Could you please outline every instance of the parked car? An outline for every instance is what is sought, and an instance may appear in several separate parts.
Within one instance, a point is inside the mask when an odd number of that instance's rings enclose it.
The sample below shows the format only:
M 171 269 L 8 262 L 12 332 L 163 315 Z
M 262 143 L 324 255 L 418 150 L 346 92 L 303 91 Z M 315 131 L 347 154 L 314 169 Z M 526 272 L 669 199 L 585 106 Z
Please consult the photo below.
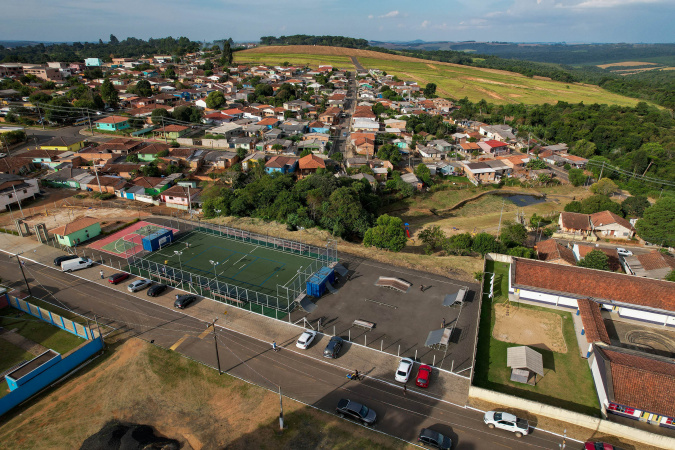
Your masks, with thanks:
M 622 248 L 617 248 L 617 253 L 621 256 L 633 256 L 633 253 L 629 250 Z
M 450 438 L 442 434 L 427 428 L 423 428 L 418 437 L 418 442 L 426 446 L 443 450 L 450 450 L 452 447 L 452 442 Z
M 336 411 L 338 416 L 342 418 L 348 418 L 359 421 L 368 426 L 372 425 L 376 419 L 376 413 L 364 405 L 347 399 L 341 399 L 337 405 Z
M 418 387 L 424 388 L 428 388 L 432 370 L 431 366 L 426 365 L 421 365 L 418 370 L 417 376 L 416 377 L 415 382 Z
M 114 108 L 110 107 L 109 107 L 104 110 L 107 112 L 114 112 L 115 110 Z
M 186 295 L 178 295 L 176 296 L 176 300 L 174 303 L 174 307 L 179 309 L 183 309 L 190 305 L 192 303 L 197 299 L 197 297 L 193 295 L 188 294 Z
M 396 371 L 395 380 L 402 383 L 407 383 L 414 365 L 414 361 L 410 358 L 402 358 Z
M 122 273 L 117 273 L 110 276 L 108 280 L 111 284 L 115 285 L 129 278 L 129 274 L 124 272 L 120 272 Z
M 323 356 L 327 358 L 337 358 L 343 344 L 343 339 L 338 336 L 333 336 L 328 343 L 325 349 L 324 348 Z
M 61 265 L 62 271 L 66 272 L 70 272 L 90 267 L 93 265 L 93 260 L 86 258 L 79 258 L 73 259 L 62 262 Z
M 585 443 L 585 445 L 584 450 L 619 450 L 619 448 L 614 446 L 611 444 L 599 442 L 590 442 L 590 441 Z
M 155 284 L 150 287 L 147 292 L 147 295 L 151 297 L 156 297 L 158 296 L 167 289 L 167 285 L 161 284 Z
M 529 424 L 527 420 L 519 418 L 512 414 L 503 412 L 489 411 L 484 414 L 484 421 L 488 426 L 490 428 L 497 428 L 513 432 L 518 437 L 529 434 Z
M 62 262 L 79 258 L 77 255 L 64 255 L 58 257 L 54 259 L 54 265 L 60 267 Z
M 152 281 L 151 281 L 147 279 L 142 279 L 134 281 L 130 285 L 129 283 L 128 290 L 130 292 L 136 292 L 144 289 L 148 287 L 152 284 Z
M 5 153 L 0 153 L 0 158 L 3 158 L 7 156 L 7 154 Z
M 313 341 L 317 334 L 317 331 L 305 330 L 299 338 L 296 343 L 296 347 L 304 350 L 308 348 Z

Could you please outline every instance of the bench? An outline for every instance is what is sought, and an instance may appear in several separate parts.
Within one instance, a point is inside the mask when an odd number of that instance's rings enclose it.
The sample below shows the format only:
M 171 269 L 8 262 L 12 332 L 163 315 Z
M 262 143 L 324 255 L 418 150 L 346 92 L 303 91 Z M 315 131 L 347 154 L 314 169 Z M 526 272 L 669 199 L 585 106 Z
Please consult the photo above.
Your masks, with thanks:
M 403 280 L 397 278 L 387 277 L 379 277 L 375 285 L 379 287 L 384 287 L 398 291 L 404 293 L 406 293 L 412 285 L 412 284 Z
M 373 329 L 375 327 L 375 323 L 370 322 L 363 320 L 357 319 L 353 321 L 352 326 L 363 328 L 369 331 Z

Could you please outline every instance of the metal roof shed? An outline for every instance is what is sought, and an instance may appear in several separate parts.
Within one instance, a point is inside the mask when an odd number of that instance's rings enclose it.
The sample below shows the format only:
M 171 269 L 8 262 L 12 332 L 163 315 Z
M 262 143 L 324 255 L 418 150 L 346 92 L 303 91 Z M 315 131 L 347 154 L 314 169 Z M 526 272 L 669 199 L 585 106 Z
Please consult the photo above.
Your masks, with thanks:
M 443 329 L 434 330 L 430 331 L 426 340 L 425 346 L 428 347 L 447 350 L 452 330 L 448 328 L 441 328 Z
M 466 297 L 467 292 L 467 288 L 461 288 L 460 290 L 453 294 L 446 295 L 443 302 L 443 306 L 453 306 L 456 304 L 462 304 Z
M 543 361 L 542 354 L 531 348 L 526 346 L 512 347 L 507 349 L 507 367 L 512 367 L 511 381 L 536 385 L 536 375 L 544 376 Z M 534 380 L 530 381 L 533 372 L 534 374 Z

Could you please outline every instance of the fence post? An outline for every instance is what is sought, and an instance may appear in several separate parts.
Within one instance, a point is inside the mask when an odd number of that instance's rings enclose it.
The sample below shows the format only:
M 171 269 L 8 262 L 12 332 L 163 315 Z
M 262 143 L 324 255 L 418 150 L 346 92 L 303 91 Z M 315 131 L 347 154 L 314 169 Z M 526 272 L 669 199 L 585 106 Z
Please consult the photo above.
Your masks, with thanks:
M 400 355 L 400 343 L 398 346 L 397 357 L 401 356 Z
M 348 332 L 348 341 L 351 341 L 351 329 L 349 329 Z
M 417 360 L 417 355 L 418 351 L 416 348 L 415 353 L 415 358 L 414 358 L 416 362 Z
M 434 353 L 432 366 L 435 366 L 435 359 L 436 355 Z
M 368 347 L 367 346 L 367 334 L 364 334 L 364 346 Z
M 383 350 L 383 338 L 381 341 L 381 353 Z

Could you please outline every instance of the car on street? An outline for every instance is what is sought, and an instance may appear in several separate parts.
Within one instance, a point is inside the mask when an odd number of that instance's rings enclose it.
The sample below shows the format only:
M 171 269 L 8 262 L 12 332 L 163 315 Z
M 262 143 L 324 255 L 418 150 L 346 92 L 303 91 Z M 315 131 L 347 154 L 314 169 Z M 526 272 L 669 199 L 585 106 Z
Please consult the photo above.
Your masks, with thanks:
M 450 450 L 452 447 L 452 440 L 448 437 L 442 434 L 427 428 L 423 428 L 418 437 L 418 442 L 425 446 L 442 450 Z
M 619 450 L 619 448 L 614 446 L 611 444 L 599 442 L 592 442 L 590 441 L 585 443 L 584 450 Z
M 333 336 L 329 341 L 325 349 L 324 348 L 323 356 L 327 358 L 337 358 L 338 355 L 342 347 L 343 343 L 343 339 L 338 336 Z
M 414 365 L 414 361 L 410 358 L 402 358 L 396 371 L 395 380 L 402 383 L 407 383 L 411 373 Z
M 128 288 L 127 288 L 129 292 L 136 292 L 144 289 L 148 287 L 152 284 L 152 281 L 151 281 L 147 279 L 141 279 L 135 281 L 130 284 L 129 284 Z
M 179 309 L 183 309 L 185 308 L 195 301 L 197 298 L 196 296 L 188 294 L 184 295 L 177 295 L 174 303 L 174 307 Z
M 336 411 L 337 415 L 342 418 L 347 418 L 359 421 L 368 426 L 372 425 L 376 419 L 376 413 L 366 406 L 348 399 L 342 399 L 337 403 Z
M 167 285 L 163 284 L 155 284 L 150 287 L 147 292 L 147 295 L 151 297 L 157 297 L 167 289 Z
M 296 343 L 296 347 L 304 350 L 308 348 L 315 338 L 318 332 L 311 330 L 305 330 L 299 338 Z
M 529 434 L 529 424 L 527 420 L 520 418 L 510 413 L 494 411 L 487 411 L 484 416 L 484 421 L 491 429 L 496 428 L 506 430 L 514 433 L 517 437 L 521 437 L 525 435 Z
M 54 260 L 54 265 L 60 267 L 62 262 L 64 262 L 70 260 L 80 258 L 76 255 L 65 255 L 57 257 Z
M 109 107 L 104 110 L 107 112 L 113 112 L 116 110 L 113 108 Z
M 633 253 L 629 250 L 622 248 L 616 248 L 617 252 L 620 256 L 625 256 L 623 257 L 629 256 L 633 256 Z
M 61 267 L 62 271 L 67 272 L 71 272 L 82 269 L 90 267 L 93 265 L 93 261 L 91 259 L 78 257 L 78 258 L 70 260 L 65 261 L 61 263 Z
M 432 370 L 431 366 L 426 365 L 421 365 L 418 370 L 417 375 L 415 379 L 415 384 L 419 387 L 424 388 L 428 388 Z
M 127 273 L 121 272 L 123 273 L 118 273 L 111 275 L 108 279 L 109 283 L 115 285 L 129 278 L 129 274 Z

